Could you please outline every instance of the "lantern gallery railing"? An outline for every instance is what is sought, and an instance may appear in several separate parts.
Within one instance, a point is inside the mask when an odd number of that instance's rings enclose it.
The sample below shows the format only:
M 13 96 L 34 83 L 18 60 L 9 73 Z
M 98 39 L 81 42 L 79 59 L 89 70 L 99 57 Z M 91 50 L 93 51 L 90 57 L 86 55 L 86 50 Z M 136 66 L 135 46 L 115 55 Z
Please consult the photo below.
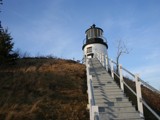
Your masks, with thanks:
M 93 57 L 96 57 L 106 69 L 108 71 L 110 71 L 112 78 L 115 79 L 114 76 L 118 77 L 120 86 L 120 87 L 124 92 L 124 86 L 128 88 L 137 98 L 137 102 L 138 110 L 139 111 L 141 116 L 144 116 L 143 108 L 143 104 L 146 108 L 148 108 L 149 111 L 159 120 L 160 120 L 160 116 L 148 105 L 142 97 L 142 94 L 141 89 L 142 85 L 146 87 L 152 91 L 157 93 L 160 94 L 160 91 L 159 91 L 153 87 L 148 84 L 140 78 L 138 74 L 134 74 L 129 71 L 126 69 L 122 67 L 122 65 L 117 65 L 117 63 L 110 59 L 106 56 L 101 53 L 97 52 L 96 51 L 96 55 Z M 133 78 L 135 82 L 136 92 L 127 84 L 128 83 L 124 81 L 124 73 L 128 75 Z M 118 70 L 117 71 L 117 66 L 118 66 Z

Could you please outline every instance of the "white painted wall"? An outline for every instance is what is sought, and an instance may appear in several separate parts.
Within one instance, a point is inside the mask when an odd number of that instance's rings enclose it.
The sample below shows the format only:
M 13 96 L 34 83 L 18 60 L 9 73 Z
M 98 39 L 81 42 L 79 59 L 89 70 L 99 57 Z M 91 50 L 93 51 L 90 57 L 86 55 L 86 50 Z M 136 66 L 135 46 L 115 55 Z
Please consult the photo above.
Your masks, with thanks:
M 94 56 L 96 52 L 103 53 L 103 54 L 108 56 L 107 49 L 105 45 L 98 43 L 92 43 L 94 44 L 90 44 L 86 45 L 83 52 L 84 52 L 84 57 L 86 55 L 87 58 L 87 54 L 91 54 L 89 53 L 87 53 L 87 49 L 88 47 L 92 47 L 92 53 L 94 53 Z

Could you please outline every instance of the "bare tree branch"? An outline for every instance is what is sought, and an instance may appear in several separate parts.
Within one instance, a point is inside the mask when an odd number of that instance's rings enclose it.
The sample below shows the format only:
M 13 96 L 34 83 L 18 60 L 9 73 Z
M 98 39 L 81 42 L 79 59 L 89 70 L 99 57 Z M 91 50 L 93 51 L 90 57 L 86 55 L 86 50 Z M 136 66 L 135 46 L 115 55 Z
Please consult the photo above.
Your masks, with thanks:
M 117 66 L 117 73 L 118 71 L 119 60 L 122 54 L 129 54 L 129 51 L 125 43 L 123 42 L 125 41 L 119 40 L 117 42 L 117 54 L 116 58 Z

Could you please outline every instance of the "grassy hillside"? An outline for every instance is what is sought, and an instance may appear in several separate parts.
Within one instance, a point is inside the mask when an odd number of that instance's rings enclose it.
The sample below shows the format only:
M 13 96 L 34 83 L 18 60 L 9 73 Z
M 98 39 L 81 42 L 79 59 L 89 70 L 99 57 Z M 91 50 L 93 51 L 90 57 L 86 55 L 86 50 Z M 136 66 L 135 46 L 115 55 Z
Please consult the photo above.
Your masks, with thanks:
M 87 103 L 86 83 L 86 79 L 85 66 L 74 61 L 69 60 L 55 59 L 34 59 L 28 58 L 30 59 L 21 59 L 17 61 L 17 64 L 11 67 L 1 67 L 0 70 L 0 120 L 88 120 L 89 117 L 88 112 L 86 109 Z

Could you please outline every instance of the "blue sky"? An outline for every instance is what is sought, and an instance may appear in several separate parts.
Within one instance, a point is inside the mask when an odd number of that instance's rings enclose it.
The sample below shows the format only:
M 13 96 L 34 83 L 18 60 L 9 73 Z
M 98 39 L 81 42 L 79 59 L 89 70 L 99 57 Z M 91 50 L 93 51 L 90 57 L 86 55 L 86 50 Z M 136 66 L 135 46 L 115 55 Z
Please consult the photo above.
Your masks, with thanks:
M 126 42 L 127 46 L 130 50 L 130 53 L 127 55 L 122 55 L 120 59 L 120 63 L 126 68 L 135 73 L 139 73 L 142 78 L 150 84 L 160 89 L 160 83 L 159 85 L 160 77 L 160 24 L 160 0 L 4 0 L 2 7 L 1 5 L 2 12 L 0 15 L 3 27 L 8 28 L 10 33 L 13 38 L 14 45 L 14 49 L 19 49 L 23 52 L 28 52 L 32 56 L 43 55 L 47 55 L 51 54 L 59 57 L 66 58 L 74 59 L 78 60 L 82 59 L 82 47 L 83 41 L 85 37 L 85 30 L 87 29 L 94 23 L 99 27 L 101 27 L 104 31 L 104 35 L 107 39 L 109 48 L 108 51 L 110 58 L 115 59 L 117 50 L 116 45 L 116 41 L 121 39 Z

